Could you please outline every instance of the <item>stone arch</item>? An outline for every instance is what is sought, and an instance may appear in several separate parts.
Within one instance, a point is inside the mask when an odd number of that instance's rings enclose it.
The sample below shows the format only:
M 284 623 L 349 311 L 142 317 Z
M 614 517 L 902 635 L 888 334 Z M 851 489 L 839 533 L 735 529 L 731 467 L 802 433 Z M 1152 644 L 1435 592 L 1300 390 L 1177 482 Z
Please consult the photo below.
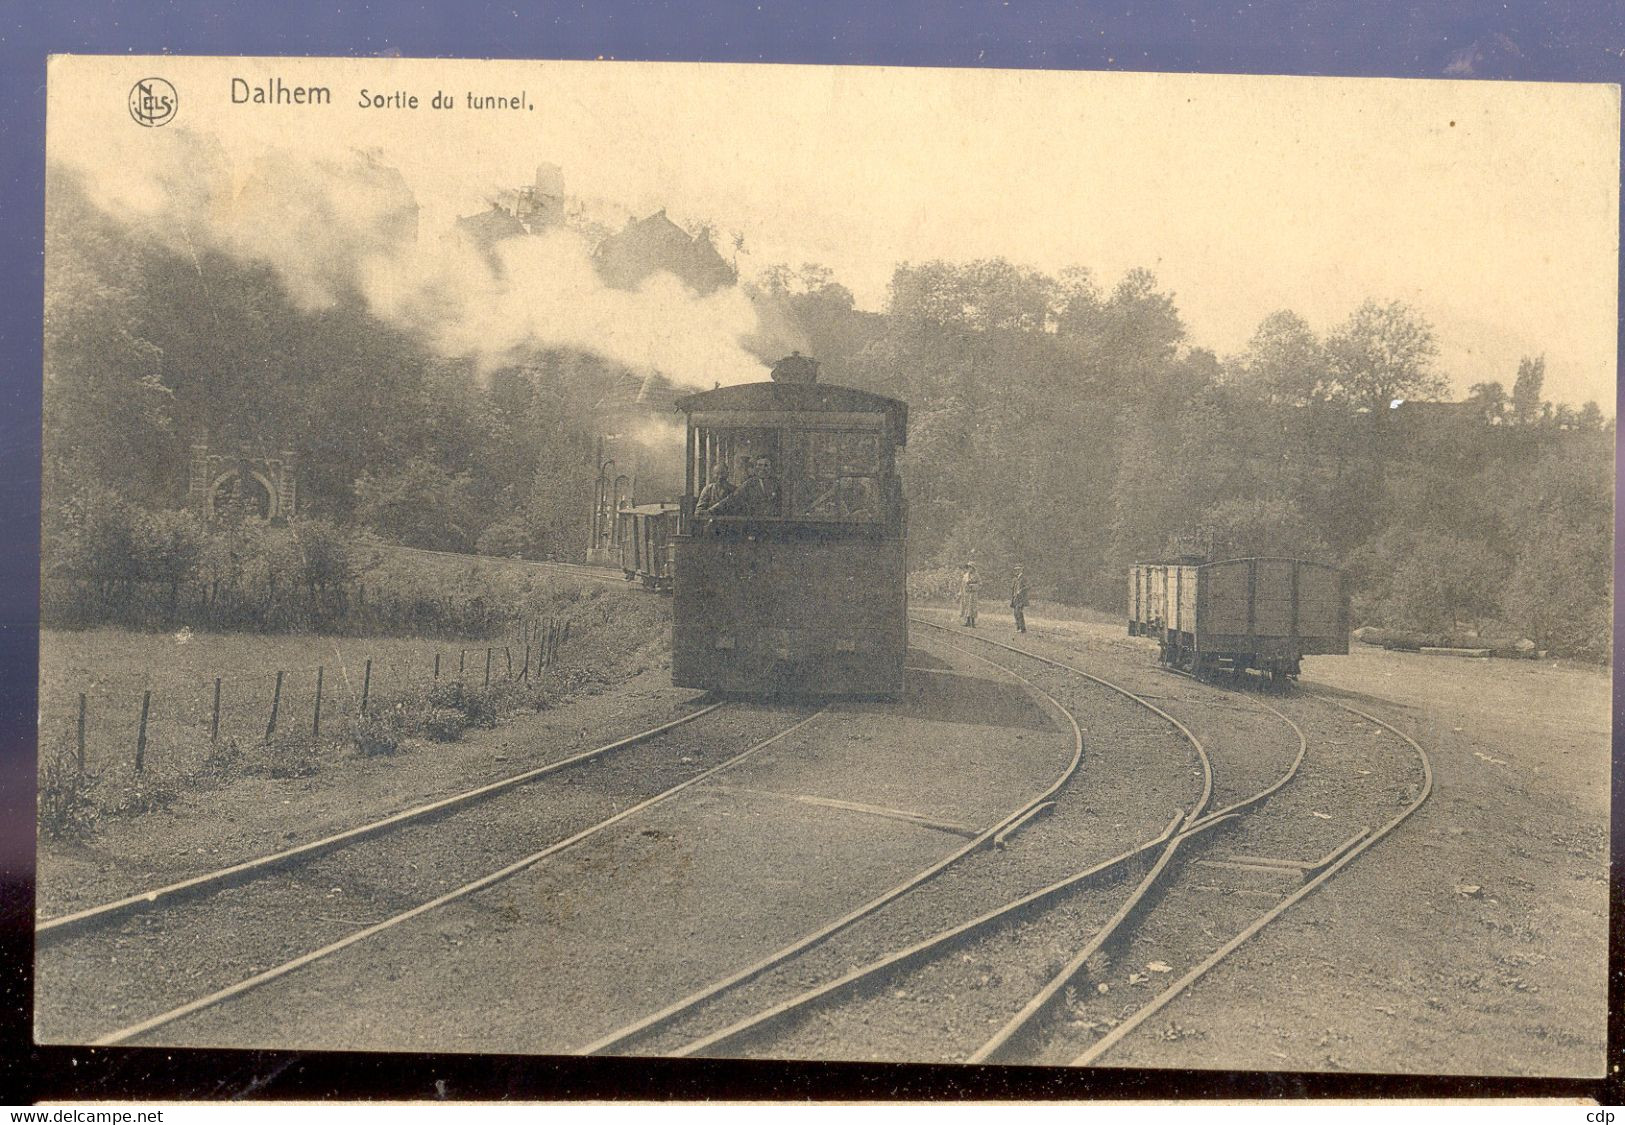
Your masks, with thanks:
M 253 493 L 266 519 L 279 522 L 292 518 L 298 508 L 296 457 L 292 451 L 284 450 L 275 455 L 239 448 L 222 453 L 211 453 L 206 440 L 192 443 L 188 477 L 188 506 L 210 520 L 216 519 L 220 491 L 235 479 L 243 482 L 242 489 Z
M 259 487 L 263 502 L 259 504 L 262 518 L 269 520 L 279 517 L 277 490 L 266 475 L 252 468 L 233 467 L 219 474 L 211 482 L 207 493 L 208 519 L 217 518 L 217 504 L 224 486 L 235 480 L 250 479 Z

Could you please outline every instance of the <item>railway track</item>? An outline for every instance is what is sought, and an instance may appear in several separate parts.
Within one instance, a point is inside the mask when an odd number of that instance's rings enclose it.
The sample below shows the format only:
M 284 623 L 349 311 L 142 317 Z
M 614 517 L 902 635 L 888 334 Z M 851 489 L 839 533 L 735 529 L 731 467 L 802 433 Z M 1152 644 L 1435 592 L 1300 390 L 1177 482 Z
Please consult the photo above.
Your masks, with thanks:
M 40 922 L 36 928 L 39 993 L 53 1001 L 38 1014 L 40 1037 L 122 1043 L 242 993 L 527 869 L 753 756 L 816 718 L 824 708 L 749 708 L 739 704 L 710 703 L 688 714 L 601 746 L 308 843 Z M 121 1016 L 139 1008 L 158 1011 L 109 1032 L 103 1012 Z M 96 982 L 95 1004 L 75 1003 L 75 982 L 88 977 Z M 374 909 L 377 902 L 396 907 L 383 917 L 369 921 L 332 915 Z M 206 990 L 198 996 L 200 962 L 210 963 Z M 733 728 L 717 732 L 707 718 L 728 719 Z M 516 856 L 490 870 L 491 855 Z M 568 792 L 570 809 L 553 807 Z M 449 855 L 448 838 L 463 845 Z
M 1251 818 L 1242 816 L 1286 789 L 1300 774 L 1309 750 L 1309 717 L 1301 707 L 1296 719 L 1281 708 L 1238 692 L 1233 695 L 1270 713 L 1293 729 L 1301 746 L 1289 769 L 1270 785 L 1211 814 L 1200 823 L 1213 827 L 1220 818 L 1231 819 L 1235 830 L 1228 858 L 1196 859 L 1158 871 L 1160 901 L 1131 927 L 1115 915 L 1009 1024 L 965 1061 L 1031 1061 L 1082 1066 L 1096 1064 L 1254 936 L 1326 883 L 1420 808 L 1432 790 L 1432 767 L 1426 751 L 1410 737 L 1372 714 L 1318 693 L 1307 693 L 1321 705 L 1334 707 L 1407 746 L 1420 770 L 1420 783 L 1398 789 L 1400 809 L 1384 822 L 1371 815 L 1382 801 L 1351 802 L 1378 827 L 1341 825 L 1333 834 L 1328 851 L 1318 848 L 1306 858 L 1282 859 L 1255 845 L 1325 834 L 1272 831 L 1292 810 L 1274 809 L 1260 832 L 1250 834 Z M 1174 967 L 1154 956 L 1171 949 L 1191 951 L 1228 921 L 1232 933 L 1161 989 L 1152 990 L 1153 972 L 1133 970 L 1136 965 L 1174 975 Z M 1143 1004 L 1137 996 L 1127 1004 L 1111 997 L 1109 978 L 1132 981 L 1155 993 Z M 1085 671 L 1026 649 L 979 637 L 983 641 L 1056 669 L 1089 677 Z M 1109 941 L 1115 943 L 1115 960 L 1105 957 L 1094 973 L 1083 973 L 1085 964 Z M 1230 900 L 1220 910 L 1207 906 L 1194 888 L 1223 892 Z M 1263 910 L 1236 911 L 1237 893 L 1270 901 Z M 1244 883 L 1255 878 L 1268 886 L 1222 886 L 1224 876 L 1234 873 Z M 1308 814 L 1334 825 L 1336 814 L 1315 810 Z M 1186 831 L 1171 842 L 1175 847 L 1197 835 Z M 1063 1006 L 1055 1002 L 1065 988 L 1073 997 Z M 1390 770 L 1397 763 L 1386 753 Z M 1197 865 L 1207 865 L 1197 877 Z
M 1243 856 L 1248 862 L 1194 860 L 1182 853 L 1239 824 L 1298 777 L 1311 743 L 1303 725 L 1280 708 L 1242 695 L 1245 704 L 1270 715 L 1290 732 L 1297 750 L 1280 774 L 1208 811 L 1213 789 L 1212 767 L 1203 751 L 1204 784 L 1198 801 L 1172 818 L 1160 834 L 957 924 L 898 945 L 882 955 L 766 1004 L 680 1043 L 664 1042 L 664 1053 L 679 1055 L 771 1055 L 781 1057 L 932 1057 L 921 1043 L 952 1041 L 952 1048 L 934 1057 L 970 1062 L 1031 1061 L 1092 1065 L 1116 1048 L 1257 933 L 1324 884 L 1418 809 L 1431 791 L 1431 766 L 1423 748 L 1382 720 L 1335 700 L 1319 699 L 1402 741 L 1416 754 L 1424 780 L 1400 811 L 1374 831 L 1363 828 L 1310 859 L 1301 861 Z M 1166 896 L 1203 862 L 1238 871 L 1263 870 L 1267 880 L 1297 881 L 1296 891 L 1276 893 L 1235 888 L 1241 895 L 1271 896 L 1270 906 L 1233 925 L 1230 938 L 1209 943 L 1169 985 L 1157 992 L 1148 987 L 1157 974 L 1176 972 L 1165 961 L 1134 962 L 1147 949 L 1170 949 Z M 946 1035 L 927 1035 L 929 1021 L 964 1003 L 966 979 L 1038 947 L 1040 938 L 1072 942 L 1060 964 L 1012 1002 L 991 1034 L 970 1019 Z M 1190 730 L 1139 694 L 1041 654 L 976 637 L 1050 669 L 1117 692 L 1173 723 L 1197 749 L 1202 744 Z M 691 1003 L 676 1006 L 638 1026 L 630 1042 L 646 1042 L 693 1012 Z M 1170 912 L 1187 914 L 1185 927 L 1210 930 L 1211 911 L 1187 910 L 1181 901 Z M 1121 987 L 1107 1006 L 1108 977 L 1131 982 L 1132 999 L 1124 1005 Z M 891 1053 L 875 1030 L 890 1025 L 894 1033 Z M 613 1037 L 593 1046 L 626 1046 L 628 1037 Z M 725 988 L 696 995 L 699 1003 L 715 1000 Z M 1135 963 L 1147 964 L 1147 971 L 1122 970 Z
M 50 944 L 69 934 L 112 922 L 130 915 L 202 895 L 260 877 L 396 829 L 430 820 L 519 786 L 620 749 L 640 744 L 725 707 L 725 702 L 713 702 L 679 718 L 577 754 L 402 811 L 293 847 L 256 857 L 113 900 L 39 921 L 35 926 L 36 945 Z
M 1073 736 L 1074 753 L 1060 776 L 950 854 L 842 916 L 744 968 L 578 1049 L 578 1053 L 738 1054 L 1094 1064 L 1124 1043 L 1233 952 L 1399 825 L 1426 800 L 1433 782 L 1425 750 L 1385 722 L 1334 699 L 1280 700 L 1282 708 L 1234 693 L 1203 705 L 1267 714 L 1290 737 L 1272 751 L 1282 767 L 1262 784 L 1232 785 L 1194 731 L 1145 695 L 1043 654 L 921 621 L 933 629 L 1008 651 L 999 661 L 950 646 L 1019 680 Z M 379 919 L 324 919 L 342 927 L 304 925 L 326 901 L 315 893 L 338 877 L 332 864 L 421 828 L 424 847 L 447 838 L 442 819 L 470 814 L 537 781 L 615 758 L 608 751 L 695 735 L 689 724 L 720 707 L 716 704 L 639 735 L 297 848 L 40 923 L 42 980 L 76 962 L 153 964 L 141 951 L 262 920 L 291 930 L 264 969 L 266 948 L 231 963 L 233 979 L 200 989 L 190 977 L 87 1008 L 125 1020 L 137 1006 L 152 1012 L 110 1031 L 96 1027 L 96 1045 L 133 1042 L 517 874 L 729 768 L 821 715 L 777 713 L 777 730 L 756 730 L 744 751 L 714 754 L 659 791 L 579 824 L 548 826 L 538 848 L 448 887 L 411 880 L 382 894 L 373 883 L 355 901 L 389 908 Z M 1398 813 L 1372 832 L 1364 827 L 1318 857 L 1297 860 L 1242 854 L 1210 861 L 1193 856 L 1222 834 L 1247 834 L 1255 807 L 1291 789 L 1309 751 L 1305 707 L 1353 715 L 1360 731 L 1384 731 L 1411 747 L 1424 773 Z M 1133 842 L 1108 856 L 1077 849 L 1094 785 L 1072 785 L 1085 763 L 1085 730 L 1103 725 L 1138 752 L 1158 751 L 1170 786 L 1186 788 Z M 1217 870 L 1293 882 L 1280 893 L 1215 935 L 1211 913 L 1188 909 L 1193 872 L 1206 862 Z M 1197 955 L 1154 962 L 1170 984 L 1128 969 L 1167 944 L 1185 914 L 1184 951 L 1212 937 Z M 957 998 L 977 1016 L 940 1030 L 922 1055 L 920 1013 L 953 1011 Z M 986 968 L 995 982 L 966 1005 L 963 979 Z M 475 826 L 488 837 L 511 835 L 512 819 Z M 309 870 L 290 895 L 281 876 Z M 1064 852 L 1072 866 L 1057 872 L 1053 860 Z M 375 878 L 378 855 L 359 867 Z M 42 1017 L 41 1038 L 57 1037 Z M 1123 1004 L 1125 971 L 1133 1004 Z
M 1083 759 L 1084 737 L 1077 716 L 1053 694 L 1021 673 L 951 644 L 977 661 L 999 667 L 1037 697 L 1073 732 L 1077 752 L 1067 770 L 1041 793 L 929 869 L 885 891 L 857 909 L 739 971 L 578 1049 L 580 1055 L 632 1051 L 683 1056 L 710 1053 L 763 1023 L 772 1023 L 799 1007 L 796 999 L 783 1000 L 783 982 L 767 979 L 770 973 L 786 977 L 805 970 L 805 958 L 819 947 L 861 924 L 876 923 L 888 909 L 906 901 L 914 902 L 930 881 L 940 879 L 1009 842 L 1016 833 L 1031 833 L 1039 812 L 1049 812 L 1045 823 L 1053 825 L 1055 798 L 1074 778 Z M 1176 831 L 1202 830 L 1196 824 L 1214 793 L 1212 769 L 1200 740 L 1170 714 L 1114 684 L 1096 678 L 1096 683 L 1156 717 L 1159 738 L 1164 730 L 1177 731 L 1196 771 L 1197 793 L 1151 841 L 1093 865 L 1082 879 L 1116 879 L 1131 874 L 1135 861 L 1155 852 L 1128 904 L 1131 911 L 1179 843 Z M 1059 885 L 1046 887 L 1004 908 L 1006 913 L 1061 894 L 1082 880 L 1077 875 Z M 744 1020 L 730 1022 L 724 1014 L 752 1001 L 752 993 L 775 993 L 780 997 Z M 841 992 L 871 974 L 836 979 L 821 996 Z M 923 948 L 906 947 L 894 956 L 898 962 L 920 957 L 936 945 Z M 916 903 L 916 914 L 927 918 L 940 917 L 943 905 Z M 850 953 L 844 948 L 831 951 L 825 960 L 838 963 Z M 710 1026 L 711 1030 L 696 1034 L 693 1028 Z

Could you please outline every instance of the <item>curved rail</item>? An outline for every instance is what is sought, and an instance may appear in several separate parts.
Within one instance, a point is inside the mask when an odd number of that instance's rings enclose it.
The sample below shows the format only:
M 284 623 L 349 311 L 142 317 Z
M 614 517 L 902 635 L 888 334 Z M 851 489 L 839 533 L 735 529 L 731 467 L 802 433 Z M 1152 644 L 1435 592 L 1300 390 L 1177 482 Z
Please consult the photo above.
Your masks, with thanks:
M 676 1053 L 679 1057 L 699 1054 L 745 1037 L 819 1003 L 826 1002 L 888 972 L 901 971 L 931 955 L 1022 914 L 1031 907 L 1099 879 L 1109 877 L 1132 860 L 1160 846 L 1168 845 L 1164 859 L 1186 840 L 1239 815 L 1241 811 L 1268 798 L 1295 777 L 1307 752 L 1307 735 L 1295 721 L 1277 708 L 1256 700 L 1250 701 L 1282 720 L 1296 735 L 1299 747 L 1293 761 L 1279 778 L 1254 794 L 1198 818 L 1176 834 L 1175 829 L 1186 814 L 1178 812 L 1161 835 L 1115 857 L 879 959 L 686 1045 Z M 1024 1011 L 1029 1017 L 1039 1011 L 1110 935 L 1150 884 L 1147 879 L 1132 900 L 1046 988 Z M 986 642 L 1096 682 L 1107 683 L 1072 666 L 1002 642 L 978 637 Z M 1013 1020 L 968 1061 L 980 1061 L 1001 1048 L 1027 1019 Z M 1114 690 L 1133 695 L 1114 684 Z M 1157 873 L 1166 863 L 1159 859 Z
M 977 636 L 970 639 L 989 644 L 1079 676 L 1120 695 L 1149 710 L 1175 727 L 1192 745 L 1202 766 L 1203 776 L 1203 789 L 1190 814 L 1192 822 L 1211 799 L 1213 782 L 1211 764 L 1199 739 L 1177 718 L 1126 688 L 1072 666 L 987 637 Z M 945 626 L 911 614 L 910 621 L 956 636 L 963 635 Z
M 1168 867 L 1185 837 L 1181 834 L 1167 841 L 1151 868 L 1115 913 L 1033 998 L 965 1061 L 973 1063 L 986 1062 L 1007 1051 L 1010 1045 L 1053 1001 L 1091 958 L 1140 907 Z M 1201 741 L 1179 720 L 1131 690 L 1071 666 L 989 638 L 977 637 L 982 641 L 1066 671 L 1114 691 L 1156 714 L 1174 726 L 1189 742 L 1201 764 L 1203 773 L 1203 789 L 1182 822 L 1187 830 L 1198 822 L 1212 797 L 1213 783 L 1211 761 Z M 940 630 L 952 632 L 945 627 L 916 617 L 914 621 Z
M 1414 739 L 1380 718 L 1315 692 L 1305 691 L 1308 695 L 1352 713 L 1388 730 L 1410 745 L 1418 755 L 1423 771 L 1423 785 L 1416 798 L 1391 820 L 1347 850 L 1318 875 L 1257 919 L 1237 935 L 1083 1053 L 1071 1061 L 1072 1066 L 1089 1066 L 1265 927 L 1321 886 L 1344 867 L 1407 819 L 1426 801 L 1432 791 L 1433 775 L 1430 756 Z
M 1057 792 L 1076 772 L 1082 762 L 1084 745 L 1082 731 L 1074 718 L 1059 702 L 1025 677 L 955 645 L 949 645 L 976 660 L 1001 669 L 1050 702 L 1071 725 L 1075 745 L 1071 759 L 1058 778 L 1043 791 L 944 858 L 823 927 L 770 954 L 751 965 L 572 1052 L 579 1055 L 596 1055 L 658 1030 L 699 1005 L 760 976 L 777 965 L 813 947 L 931 879 L 976 850 L 988 845 L 1005 829 L 1015 824 Z
M 109 923 L 125 915 L 223 888 L 298 862 L 302 862 L 396 828 L 437 816 L 578 763 L 650 739 L 727 706 L 727 701 L 720 701 L 660 725 L 552 763 L 526 771 L 303 844 L 112 901 L 39 922 L 35 928 L 36 940 L 48 940 L 87 926 Z
M 827 705 L 785 729 L 693 777 L 547 847 L 419 905 L 351 933 L 345 937 L 220 990 L 94 1040 L 93 1047 L 118 1044 L 252 990 L 414 918 L 500 882 L 671 797 L 752 756 L 817 719 L 829 710 Z

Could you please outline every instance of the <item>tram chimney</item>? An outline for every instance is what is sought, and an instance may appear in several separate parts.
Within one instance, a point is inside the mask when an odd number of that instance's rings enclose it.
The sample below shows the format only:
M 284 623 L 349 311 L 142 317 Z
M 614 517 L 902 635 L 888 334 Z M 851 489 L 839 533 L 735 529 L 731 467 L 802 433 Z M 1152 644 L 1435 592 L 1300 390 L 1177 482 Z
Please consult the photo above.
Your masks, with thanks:
M 771 379 L 776 382 L 808 384 L 816 382 L 820 365 L 818 361 L 801 355 L 798 351 L 793 351 L 791 355 L 781 359 L 771 366 Z

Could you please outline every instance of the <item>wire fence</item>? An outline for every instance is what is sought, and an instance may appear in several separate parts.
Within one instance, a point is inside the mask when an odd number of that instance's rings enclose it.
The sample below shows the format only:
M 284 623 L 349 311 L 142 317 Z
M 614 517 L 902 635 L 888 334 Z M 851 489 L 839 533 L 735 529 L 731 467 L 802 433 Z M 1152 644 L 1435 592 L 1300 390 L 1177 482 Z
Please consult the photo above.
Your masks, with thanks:
M 469 688 L 518 683 L 540 684 L 558 662 L 560 646 L 570 639 L 570 618 L 525 621 L 500 643 L 391 652 L 389 658 L 366 657 L 307 665 L 241 670 L 137 692 L 89 688 L 48 690 L 40 700 L 42 748 L 69 752 L 80 771 L 142 773 L 158 765 L 166 771 L 190 772 L 204 765 L 213 748 L 227 742 L 272 744 L 280 739 L 307 737 L 314 741 L 339 737 L 355 718 L 407 699 L 420 698 L 437 682 L 455 682 Z

